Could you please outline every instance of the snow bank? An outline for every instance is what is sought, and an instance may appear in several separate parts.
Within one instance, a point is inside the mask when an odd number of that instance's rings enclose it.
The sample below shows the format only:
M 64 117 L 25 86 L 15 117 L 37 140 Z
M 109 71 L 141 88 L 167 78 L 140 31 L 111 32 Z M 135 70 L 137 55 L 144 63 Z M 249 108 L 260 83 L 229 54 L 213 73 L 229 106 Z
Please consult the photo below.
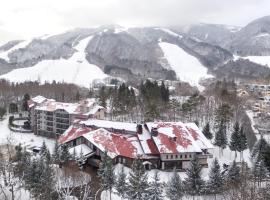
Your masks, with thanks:
M 207 68 L 202 65 L 198 59 L 193 56 L 190 55 L 183 50 L 183 49 L 176 45 L 164 42 L 160 42 L 159 45 L 161 48 L 164 54 L 164 56 L 167 60 L 171 67 L 176 73 L 176 75 L 181 79 L 179 80 L 187 82 L 189 83 L 193 86 L 197 86 L 199 90 L 203 90 L 203 86 L 200 85 L 199 82 L 202 78 L 207 78 L 212 77 L 211 75 L 207 74 Z
M 51 82 L 54 80 L 60 82 L 73 83 L 85 87 L 89 87 L 94 79 L 102 79 L 108 76 L 99 68 L 95 65 L 89 63 L 85 58 L 85 49 L 88 43 L 92 38 L 92 36 L 88 37 L 88 38 L 81 40 L 75 48 L 77 51 L 72 57 L 68 59 L 48 60 L 44 60 L 31 67 L 16 69 L 8 73 L 1 76 L 0 77 L 1 78 L 10 80 L 12 82 L 37 81 L 43 83 L 46 81 Z

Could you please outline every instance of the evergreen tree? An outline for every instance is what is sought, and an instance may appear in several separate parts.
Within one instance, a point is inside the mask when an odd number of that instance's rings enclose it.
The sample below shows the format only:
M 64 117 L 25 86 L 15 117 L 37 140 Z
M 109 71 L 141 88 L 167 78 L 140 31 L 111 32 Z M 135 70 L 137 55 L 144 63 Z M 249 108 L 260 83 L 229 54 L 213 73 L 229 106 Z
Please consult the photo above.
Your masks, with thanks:
M 109 191 L 110 193 L 110 198 L 111 200 L 111 195 L 112 189 L 114 185 L 115 181 L 115 177 L 112 160 L 108 155 L 106 151 L 105 152 L 101 159 L 101 163 L 98 170 L 98 175 L 101 181 L 101 189 L 104 191 Z
M 221 172 L 220 166 L 218 161 L 217 158 L 215 158 L 212 164 L 212 166 L 209 175 L 208 186 L 209 192 L 215 194 L 215 200 L 216 198 L 216 194 L 221 193 L 224 185 L 224 180 L 222 175 Z
M 263 137 L 261 135 L 261 138 L 254 144 L 251 154 L 251 158 L 255 161 L 257 161 L 257 159 L 262 159 L 260 160 L 264 159 L 264 155 L 267 150 L 269 147 L 269 145 Z
M 214 145 L 218 146 L 220 151 L 221 153 L 222 151 L 222 150 L 226 148 L 227 144 L 226 128 L 226 126 L 224 126 L 223 122 L 221 122 L 220 127 L 219 126 L 218 130 L 215 135 Z
M 195 158 L 191 161 L 189 170 L 188 168 L 186 172 L 187 177 L 185 180 L 185 184 L 186 190 L 189 194 L 194 195 L 198 195 L 202 193 L 204 188 L 204 181 L 201 176 L 201 172 L 202 168 L 198 161 L 198 159 L 195 155 Z
M 237 121 L 234 126 L 234 130 L 232 134 L 231 135 L 230 143 L 229 144 L 230 150 L 235 152 L 235 159 L 237 156 L 237 152 L 239 148 L 240 144 L 240 129 L 239 124 Z
M 141 160 L 137 159 L 133 161 L 132 170 L 129 174 L 129 184 L 127 192 L 127 196 L 129 200 L 142 200 L 146 198 L 147 197 L 149 185 L 147 179 L 147 175 L 145 171 L 144 165 L 143 165 Z
M 247 142 L 247 138 L 244 132 L 244 128 L 242 127 L 241 126 L 239 138 L 239 142 L 238 149 L 237 149 L 240 153 L 240 157 L 242 161 L 243 158 L 243 151 L 247 149 L 248 147 Z
M 117 193 L 121 198 L 121 199 L 126 197 L 126 193 L 128 188 L 126 181 L 127 176 L 124 171 L 124 167 L 122 165 L 121 170 L 118 175 L 115 183 L 115 188 L 117 192 Z
M 56 139 L 53 151 L 52 158 L 53 163 L 58 164 L 59 164 L 60 160 L 60 156 L 59 151 L 60 151 L 59 146 L 57 141 Z
M 183 188 L 181 179 L 176 170 L 175 168 L 172 175 L 172 176 L 168 182 L 166 186 L 166 197 L 170 200 L 178 200 L 182 198 L 183 196 Z
M 44 140 L 41 147 L 40 154 L 42 156 L 46 156 L 47 152 L 48 154 L 48 149 Z
M 68 147 L 66 144 L 62 144 L 64 145 L 61 145 L 61 147 L 59 159 L 60 163 L 60 167 L 63 165 L 69 164 L 68 163 L 71 158 L 71 156 L 69 152 Z
M 22 103 L 22 111 L 27 111 L 28 109 L 28 102 L 30 99 L 30 95 L 27 93 L 26 93 L 23 98 Z
M 210 130 L 210 126 L 209 122 L 208 122 L 203 129 L 203 131 L 202 131 L 206 138 L 210 140 L 213 138 L 213 135 Z
M 226 181 L 229 186 L 233 188 L 238 186 L 240 184 L 241 180 L 240 171 L 240 167 L 238 167 L 235 160 L 234 160 L 232 164 L 229 168 L 227 173 L 227 177 Z
M 152 181 L 149 185 L 149 187 L 147 199 L 152 200 L 162 200 L 163 198 L 163 185 L 160 181 L 160 177 L 159 176 L 158 171 L 155 171 L 153 183 Z
M 221 153 L 222 153 L 224 148 L 226 148 L 227 144 L 227 131 L 228 125 L 231 119 L 232 115 L 231 107 L 226 103 L 224 103 L 220 106 L 219 106 L 215 113 L 215 129 L 217 130 L 215 136 L 215 145 L 219 146 Z

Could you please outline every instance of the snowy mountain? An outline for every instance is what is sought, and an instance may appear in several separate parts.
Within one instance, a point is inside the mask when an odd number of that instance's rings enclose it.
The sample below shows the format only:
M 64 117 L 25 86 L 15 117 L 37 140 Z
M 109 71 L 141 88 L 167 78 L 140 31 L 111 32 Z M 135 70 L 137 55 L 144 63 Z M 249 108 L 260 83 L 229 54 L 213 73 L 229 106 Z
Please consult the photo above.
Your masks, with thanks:
M 56 35 L 47 35 L 27 41 L 12 41 L 0 46 L 0 78 L 5 78 L 11 81 L 20 82 L 28 80 L 38 80 L 42 82 L 55 80 L 69 82 L 88 87 L 94 79 L 102 79 L 108 76 L 117 77 L 137 83 L 146 78 L 178 80 L 187 81 L 190 85 L 200 87 L 200 80 L 214 76 L 219 77 L 229 77 L 236 66 L 242 66 L 240 75 L 234 78 L 248 77 L 255 69 L 267 76 L 270 72 L 264 65 L 269 64 L 270 46 L 270 17 L 265 17 L 252 22 L 244 27 L 208 24 L 199 24 L 186 27 L 148 27 L 126 28 L 115 25 L 103 26 L 97 28 L 81 29 L 76 29 Z M 235 60 L 235 54 L 250 61 Z

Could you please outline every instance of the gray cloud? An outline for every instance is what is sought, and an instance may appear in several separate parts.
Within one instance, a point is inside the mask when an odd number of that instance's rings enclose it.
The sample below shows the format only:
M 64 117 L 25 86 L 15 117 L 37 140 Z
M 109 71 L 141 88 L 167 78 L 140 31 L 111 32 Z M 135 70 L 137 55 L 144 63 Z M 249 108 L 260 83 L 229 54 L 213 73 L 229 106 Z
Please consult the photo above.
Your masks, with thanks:
M 19 0 L 10 0 L 3 3 L 0 9 L 0 29 L 19 35 L 23 38 L 33 37 L 47 33 L 51 33 L 58 32 L 72 28 L 79 27 L 86 27 L 97 26 L 105 24 L 118 24 L 126 26 L 155 26 L 180 25 L 201 22 L 236 25 L 244 25 L 256 18 L 270 14 L 270 0 L 228 0 L 224 1 L 214 0 L 75 0 L 27 0 L 23 1 Z

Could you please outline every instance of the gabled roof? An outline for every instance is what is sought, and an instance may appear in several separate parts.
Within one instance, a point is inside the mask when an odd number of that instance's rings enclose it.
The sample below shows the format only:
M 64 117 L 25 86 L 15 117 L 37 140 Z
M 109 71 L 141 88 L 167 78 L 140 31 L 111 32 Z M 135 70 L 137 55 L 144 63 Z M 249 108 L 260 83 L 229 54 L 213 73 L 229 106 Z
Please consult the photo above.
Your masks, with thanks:
M 73 140 L 80 137 L 85 134 L 88 133 L 94 129 L 87 127 L 78 127 L 73 125 L 71 126 L 59 137 L 58 141 L 60 144 L 64 144 L 65 143 Z
M 153 136 L 153 140 L 161 154 L 166 154 L 175 153 L 173 154 L 188 152 L 202 152 L 200 146 L 196 141 L 192 135 L 190 131 L 187 129 L 186 125 L 181 122 L 156 122 L 152 123 L 147 123 L 147 125 L 150 131 L 151 131 L 152 128 L 156 128 L 158 133 L 156 136 Z
M 206 138 L 202 132 L 195 123 L 187 123 L 185 124 L 187 128 L 191 134 L 197 145 L 202 149 L 210 149 L 214 148 L 214 147 L 210 141 Z
M 137 137 L 135 136 L 137 135 L 125 134 L 118 134 L 110 132 L 102 128 L 95 130 L 83 135 L 84 139 L 85 138 L 93 144 L 103 152 L 107 151 L 108 155 L 112 158 L 116 158 L 115 157 L 120 155 L 125 157 L 134 158 L 138 157 L 139 156 L 143 156 L 144 154 Z

